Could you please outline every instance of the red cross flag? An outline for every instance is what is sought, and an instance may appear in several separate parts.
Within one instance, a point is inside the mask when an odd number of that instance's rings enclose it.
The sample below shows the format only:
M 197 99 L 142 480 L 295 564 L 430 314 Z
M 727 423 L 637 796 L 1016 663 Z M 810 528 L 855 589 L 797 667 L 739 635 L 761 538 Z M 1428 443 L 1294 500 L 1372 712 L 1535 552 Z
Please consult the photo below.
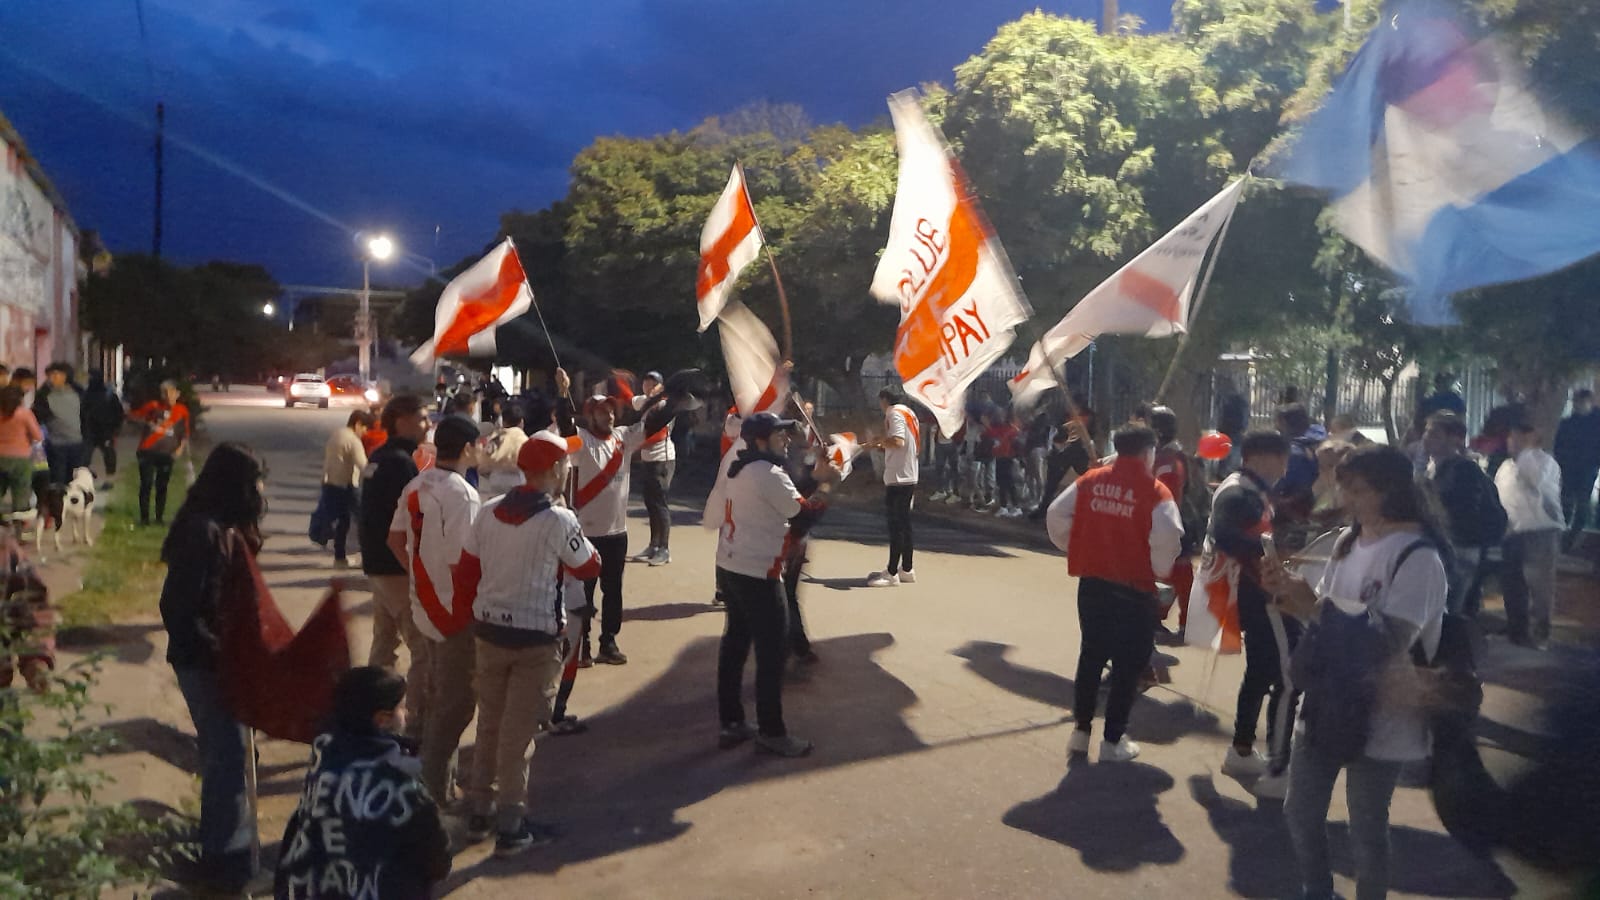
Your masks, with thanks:
M 899 154 L 899 173 L 889 237 L 870 289 L 880 301 L 899 305 L 901 314 L 894 351 L 894 364 L 909 394 L 931 410 L 946 436 L 954 433 L 963 425 L 966 388 L 1011 346 L 1014 327 L 1032 314 L 996 236 L 983 216 L 960 169 L 940 135 L 924 117 L 916 91 L 904 91 L 889 98 Z
M 523 315 L 531 306 L 533 297 L 518 255 L 510 238 L 506 239 L 483 258 L 451 281 L 442 292 L 436 307 L 434 337 L 416 350 L 410 358 L 419 368 L 426 368 L 439 356 L 492 356 L 496 351 L 495 334 L 497 327 Z
M 758 257 L 763 241 L 741 165 L 735 164 L 726 187 L 714 206 L 701 234 L 700 261 L 697 275 L 696 294 L 699 313 L 699 331 L 704 332 L 722 311 L 742 270 Z

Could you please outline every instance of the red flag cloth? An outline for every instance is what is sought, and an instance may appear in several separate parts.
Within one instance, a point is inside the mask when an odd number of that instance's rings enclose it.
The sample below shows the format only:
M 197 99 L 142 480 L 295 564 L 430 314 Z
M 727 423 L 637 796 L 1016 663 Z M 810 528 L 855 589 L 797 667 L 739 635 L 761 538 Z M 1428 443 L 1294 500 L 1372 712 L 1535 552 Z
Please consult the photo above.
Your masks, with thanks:
M 222 582 L 222 597 L 220 677 L 226 704 L 239 721 L 274 738 L 310 744 L 332 712 L 334 686 L 341 675 L 352 666 L 339 589 L 333 586 L 298 633 L 292 630 L 276 604 L 251 551 L 238 531 L 230 531 L 229 563 Z

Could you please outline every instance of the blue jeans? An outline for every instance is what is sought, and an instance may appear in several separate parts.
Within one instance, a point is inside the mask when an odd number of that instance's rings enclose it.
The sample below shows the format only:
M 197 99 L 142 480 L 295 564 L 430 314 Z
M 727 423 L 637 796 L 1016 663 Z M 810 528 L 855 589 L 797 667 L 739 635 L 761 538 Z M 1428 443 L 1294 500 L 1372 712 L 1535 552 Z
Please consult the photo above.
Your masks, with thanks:
M 218 881 L 242 886 L 254 876 L 253 850 L 257 841 L 256 822 L 247 793 L 246 776 L 248 738 L 245 726 L 238 722 L 225 705 L 217 672 L 196 668 L 175 668 L 177 679 L 197 732 L 200 761 L 201 791 L 199 838 L 201 862 Z
M 46 441 L 46 456 L 50 471 L 51 484 L 65 485 L 70 482 L 74 470 L 78 467 L 87 465 L 87 446 L 82 442 L 64 443 L 53 441 Z
M 340 486 L 326 484 L 322 485 L 322 502 L 326 507 L 326 513 L 331 526 L 335 559 L 345 559 L 347 555 L 347 542 L 353 511 L 360 504 L 357 488 L 350 486 Z
M 1363 756 L 1344 767 L 1325 758 L 1299 734 L 1294 741 L 1284 813 L 1299 868 L 1304 900 L 1329 900 L 1335 895 L 1328 850 L 1327 819 L 1334 785 L 1341 770 L 1345 771 L 1350 840 L 1356 868 L 1357 900 L 1382 900 L 1387 894 L 1389 878 L 1389 807 L 1403 764 Z

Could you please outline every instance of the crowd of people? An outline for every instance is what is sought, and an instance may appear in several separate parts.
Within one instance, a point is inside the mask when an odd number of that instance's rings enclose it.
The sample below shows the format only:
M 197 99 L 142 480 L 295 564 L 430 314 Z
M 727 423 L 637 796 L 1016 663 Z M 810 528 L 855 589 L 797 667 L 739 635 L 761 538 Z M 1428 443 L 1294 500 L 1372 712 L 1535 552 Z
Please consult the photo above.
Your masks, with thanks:
M 1325 825 L 1335 779 L 1346 773 L 1359 898 L 1382 897 L 1388 887 L 1387 812 L 1402 767 L 1434 750 L 1419 670 L 1450 661 L 1448 619 L 1475 619 L 1490 547 L 1500 546 L 1509 639 L 1536 648 L 1549 638 L 1555 556 L 1576 507 L 1565 469 L 1541 449 L 1539 430 L 1515 410 L 1491 415 L 1490 459 L 1469 450 L 1463 414 L 1444 407 L 1424 411 L 1414 441 L 1394 448 L 1368 439 L 1343 416 L 1320 427 L 1297 402 L 1282 405 L 1274 428 L 1242 431 L 1222 459 L 1202 460 L 1180 445 L 1178 415 L 1162 405 L 1142 407 L 1111 435 L 1108 457 L 1094 444 L 1094 416 L 1077 404 L 1060 424 L 1044 428 L 1037 478 L 1017 472 L 1020 424 L 982 411 L 972 419 L 980 438 L 935 439 L 933 494 L 1006 512 L 1031 506 L 1077 579 L 1080 643 L 1069 754 L 1087 756 L 1097 715 L 1103 723 L 1099 760 L 1121 763 L 1141 754 L 1128 722 L 1160 635 L 1192 642 L 1193 602 L 1222 617 L 1213 645 L 1245 655 L 1232 735 L 1220 769 L 1283 805 L 1307 898 L 1333 896 Z M 627 562 L 669 565 L 670 517 L 660 517 L 673 472 L 669 435 L 675 418 L 693 405 L 650 372 L 637 386 L 613 377 L 579 400 L 560 369 L 549 402 L 498 401 L 488 422 L 463 394 L 432 417 L 420 397 L 394 396 L 377 419 L 358 411 L 327 443 L 320 517 L 339 564 L 348 563 L 342 532 L 353 522 L 375 603 L 371 655 L 338 685 L 336 715 L 319 741 L 277 872 L 279 896 L 357 897 L 366 885 L 383 883 L 383 896 L 420 896 L 450 869 L 444 812 L 461 814 L 467 841 L 492 839 L 495 856 L 511 856 L 556 839 L 555 826 L 528 814 L 527 785 L 536 734 L 581 735 L 587 726 L 568 711 L 579 669 L 629 662 L 621 647 Z M 817 658 L 806 638 L 797 596 L 807 537 L 851 463 L 808 420 L 729 410 L 725 448 L 704 515 L 717 534 L 715 592 L 727 615 L 717 661 L 716 745 L 796 758 L 814 750 L 783 721 L 783 683 Z M 212 884 L 241 885 L 253 875 L 238 850 L 255 836 L 239 816 L 243 746 L 215 691 L 216 620 L 226 602 L 215 584 L 234 528 L 258 547 L 261 467 L 247 448 L 223 444 L 207 462 L 168 536 L 163 616 L 174 639 L 168 653 L 202 738 L 201 873 Z M 867 586 L 914 585 L 914 513 L 923 454 L 923 425 L 903 394 L 889 387 L 878 396 L 883 424 L 858 447 L 879 454 L 889 559 Z M 386 824 L 338 802 L 339 786 L 356 768 L 394 782 L 389 794 L 409 800 Z M 630 558 L 626 523 L 632 463 L 642 456 L 650 545 Z M 1334 534 L 1315 573 L 1291 559 L 1324 530 Z M 1582 433 L 1593 413 L 1581 393 L 1560 434 Z M 741 701 L 744 668 L 755 655 L 755 726 Z M 459 742 L 474 717 L 479 725 L 471 767 L 458 765 Z M 1567 454 L 1591 446 L 1569 436 L 1557 440 Z M 320 836 L 339 828 L 352 837 L 332 845 Z M 1257 749 L 1265 706 L 1265 753 Z M 402 644 L 410 664 L 397 676 Z

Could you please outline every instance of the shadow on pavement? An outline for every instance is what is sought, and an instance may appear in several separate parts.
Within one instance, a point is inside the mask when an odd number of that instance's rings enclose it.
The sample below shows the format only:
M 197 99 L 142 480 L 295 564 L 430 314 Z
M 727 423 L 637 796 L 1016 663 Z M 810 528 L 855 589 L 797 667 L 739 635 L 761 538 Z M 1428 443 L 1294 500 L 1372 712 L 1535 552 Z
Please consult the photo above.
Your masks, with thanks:
M 119 662 L 134 665 L 143 665 L 151 660 L 155 652 L 155 645 L 150 635 L 164 630 L 160 622 L 144 623 L 88 626 L 76 626 L 62 629 L 57 636 L 57 646 L 62 649 L 84 652 L 99 652 L 108 654 Z
M 1249 898 L 1278 898 L 1295 896 L 1300 890 L 1292 848 L 1279 802 L 1254 805 L 1220 795 L 1210 775 L 1194 775 L 1189 780 L 1190 796 L 1205 810 L 1212 828 L 1230 850 L 1228 887 L 1241 896 Z
M 785 717 L 792 732 L 817 742 L 817 749 L 807 758 L 788 760 L 759 755 L 748 745 L 723 752 L 716 747 L 715 679 L 717 640 L 708 638 L 689 643 L 667 671 L 620 706 L 585 719 L 591 728 L 586 736 L 538 742 L 530 780 L 531 816 L 557 825 L 564 835 L 558 842 L 519 859 L 500 861 L 491 858 L 453 874 L 438 890 L 440 896 L 475 879 L 503 877 L 526 872 L 554 872 L 569 865 L 675 839 L 693 827 L 678 812 L 732 787 L 921 750 L 926 746 L 904 723 L 902 713 L 918 701 L 913 691 L 873 662 L 873 655 L 893 644 L 893 635 L 880 633 L 843 637 L 817 642 L 827 670 L 823 683 L 851 685 L 851 703 L 841 705 L 836 694 L 799 685 L 785 691 Z M 582 714 L 583 691 L 580 676 L 573 709 Z M 753 665 L 747 665 L 747 701 Z
M 697 615 L 720 611 L 720 608 L 708 602 L 670 602 L 627 610 L 624 616 L 624 621 L 666 621 L 691 618 Z
M 1070 711 L 1073 705 L 1074 680 L 1057 673 L 1018 665 L 1005 658 L 1009 645 L 985 641 L 971 641 L 951 653 L 967 661 L 967 668 L 996 687 L 1021 697 Z M 1188 734 L 1217 732 L 1219 725 L 1217 717 L 1186 700 L 1169 703 L 1159 701 L 1147 693 L 1136 700 L 1130 716 L 1128 733 L 1138 741 L 1165 745 L 1172 744 Z M 1102 703 L 1110 682 L 1102 681 Z
M 1011 808 L 1002 818 L 1003 824 L 1076 849 L 1085 865 L 1097 871 L 1128 872 L 1146 865 L 1174 865 L 1184 857 L 1184 847 L 1163 821 L 1157 807 L 1158 796 L 1175 786 L 1172 777 L 1159 768 L 1138 762 L 1091 764 L 1080 755 L 1070 759 L 1066 774 L 1054 792 Z
M 169 724 L 153 718 L 146 717 L 108 723 L 101 728 L 114 739 L 110 754 L 147 753 L 181 771 L 192 774 L 199 773 L 199 755 L 195 737 Z

